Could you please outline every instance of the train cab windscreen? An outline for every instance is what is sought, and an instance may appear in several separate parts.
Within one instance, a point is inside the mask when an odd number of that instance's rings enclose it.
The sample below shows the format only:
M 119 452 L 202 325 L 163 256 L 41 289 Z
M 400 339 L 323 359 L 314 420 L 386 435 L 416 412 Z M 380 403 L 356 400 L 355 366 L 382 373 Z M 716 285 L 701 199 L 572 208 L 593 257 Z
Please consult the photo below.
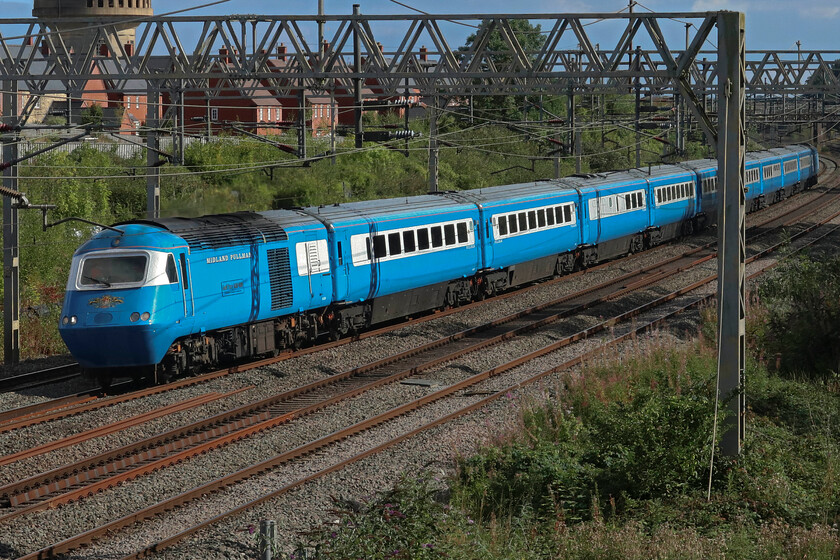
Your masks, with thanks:
M 148 258 L 144 255 L 127 255 L 123 256 L 93 257 L 85 259 L 83 263 L 79 281 L 82 286 L 104 286 L 109 287 L 115 284 L 141 284 L 145 278 Z

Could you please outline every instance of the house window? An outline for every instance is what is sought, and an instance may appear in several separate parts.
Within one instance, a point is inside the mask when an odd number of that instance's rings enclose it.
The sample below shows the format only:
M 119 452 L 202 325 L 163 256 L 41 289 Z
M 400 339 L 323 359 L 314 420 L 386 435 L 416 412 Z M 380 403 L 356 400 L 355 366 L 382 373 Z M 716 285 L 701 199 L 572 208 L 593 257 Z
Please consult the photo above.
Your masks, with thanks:
M 92 6 L 93 8 L 93 0 L 87 0 L 87 7 L 91 8 Z M 132 0 L 128 0 L 130 1 Z
M 261 121 L 263 120 L 263 110 L 264 109 L 260 108 L 258 110 L 258 120 Z
M 219 109 L 215 107 L 212 107 L 210 111 L 212 121 L 218 121 L 219 117 Z
M 139 96 L 135 96 L 135 108 L 138 109 L 140 108 Z

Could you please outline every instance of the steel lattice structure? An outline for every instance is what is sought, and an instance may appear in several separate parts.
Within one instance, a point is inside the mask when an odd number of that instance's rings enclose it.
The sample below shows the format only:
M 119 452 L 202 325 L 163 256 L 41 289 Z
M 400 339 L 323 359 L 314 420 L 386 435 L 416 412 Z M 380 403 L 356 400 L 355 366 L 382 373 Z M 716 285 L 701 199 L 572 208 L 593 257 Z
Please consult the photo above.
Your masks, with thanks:
M 69 20 L 0 19 L 0 71 L 4 85 L 3 123 L 12 126 L 25 122 L 35 98 L 53 89 L 72 95 L 80 93 L 91 80 L 101 80 L 106 91 L 148 93 L 147 134 L 150 171 L 156 168 L 156 108 L 160 90 L 212 92 L 211 84 L 257 81 L 274 93 L 305 89 L 353 91 L 359 126 L 362 84 L 374 79 L 381 94 L 399 94 L 409 87 L 429 97 L 623 90 L 642 87 L 679 93 L 717 150 L 722 189 L 719 219 L 722 249 L 720 373 L 726 380 L 720 385 L 723 399 L 737 393 L 725 445 L 727 454 L 739 453 L 744 409 L 740 391 L 744 368 L 744 113 L 746 88 L 759 87 L 768 92 L 804 91 L 808 87 L 836 90 L 838 81 L 827 56 L 797 53 L 796 65 L 783 53 L 763 53 L 749 61 L 746 54 L 744 15 L 736 12 L 621 14 L 583 14 L 361 15 L 356 5 L 352 16 L 285 16 L 239 15 L 219 17 L 155 17 L 139 19 L 135 47 L 127 49 L 111 40 L 126 23 L 126 19 L 96 19 L 93 39 L 72 52 L 62 35 L 73 22 Z M 18 361 L 18 207 L 7 197 L 4 201 L 4 265 L 5 299 L 5 361 Z M 544 25 L 538 48 L 526 49 L 516 31 L 516 19 Z M 475 35 L 467 48 L 453 48 L 444 29 L 454 25 L 470 25 Z M 685 24 L 685 48 L 671 48 L 660 22 Z M 611 49 L 595 44 L 590 27 L 596 23 L 611 26 Z M 712 94 L 717 98 L 717 123 L 713 123 L 697 95 Z M 149 174 L 149 211 L 153 216 L 159 203 L 159 188 Z M 16 187 L 16 168 L 11 164 L 4 170 L 4 185 L 11 193 Z M 17 144 L 6 140 L 3 155 L 5 163 L 17 160 Z M 29 95 L 26 106 L 18 110 L 16 91 L 25 89 Z M 714 48 L 714 60 L 702 59 L 707 46 Z
M 328 84 L 351 89 L 354 78 L 375 79 L 385 93 L 399 93 L 407 82 L 425 94 L 472 95 L 544 92 L 565 93 L 570 82 L 580 91 L 614 90 L 628 79 L 639 79 L 643 87 L 670 88 L 676 78 L 696 92 L 716 93 L 717 53 L 709 34 L 715 27 L 717 13 L 673 13 L 665 14 L 625 14 L 415 15 L 283 16 L 237 15 L 221 17 L 150 17 L 139 22 L 136 47 L 100 54 L 98 45 L 117 33 L 119 20 L 96 20 L 97 35 L 84 52 L 71 53 L 61 33 L 50 31 L 69 24 L 66 20 L 0 19 L 0 73 L 21 79 L 32 94 L 44 92 L 50 82 L 60 82 L 66 92 L 80 91 L 88 80 L 104 79 L 109 89 L 137 93 L 136 81 L 182 81 L 187 89 L 207 90 L 210 79 L 264 80 L 281 93 L 302 87 L 317 90 Z M 787 51 L 746 51 L 746 87 L 750 93 L 804 93 L 837 92 L 840 51 Z M 517 19 L 545 23 L 541 48 L 535 50 L 524 49 L 512 25 Z M 613 48 L 605 49 L 594 43 L 587 26 L 608 21 L 626 26 Z M 669 49 L 659 22 L 665 20 L 689 21 L 685 49 Z M 475 37 L 469 49 L 452 47 L 443 29 L 455 23 L 475 27 Z M 397 37 L 398 47 L 383 51 L 379 37 Z M 496 32 L 503 40 L 502 50 L 491 50 L 489 37 Z M 269 62 L 277 59 L 280 45 L 287 49 L 286 63 L 279 67 Z M 354 68 L 354 42 L 358 38 L 362 66 Z M 332 28 L 318 44 L 319 21 Z M 230 61 L 220 66 L 220 58 Z

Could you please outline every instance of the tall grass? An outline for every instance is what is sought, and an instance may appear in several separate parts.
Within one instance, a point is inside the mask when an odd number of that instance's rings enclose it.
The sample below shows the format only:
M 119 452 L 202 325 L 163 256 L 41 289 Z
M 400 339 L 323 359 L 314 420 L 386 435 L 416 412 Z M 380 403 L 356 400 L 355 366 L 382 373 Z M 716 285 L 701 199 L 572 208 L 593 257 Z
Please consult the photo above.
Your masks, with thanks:
M 840 396 L 807 380 L 782 379 L 751 358 L 748 364 L 748 435 L 742 457 L 735 461 L 718 457 L 714 464 L 712 497 L 706 499 L 714 403 L 716 353 L 704 338 L 685 343 L 667 335 L 638 341 L 617 359 L 600 359 L 523 404 L 518 423 L 474 456 L 457 458 L 455 472 L 445 488 L 424 474 L 404 478 L 398 487 L 356 511 L 342 511 L 342 523 L 312 537 L 310 551 L 318 544 L 318 558 L 424 558 L 428 557 L 485 560 L 543 558 L 573 559 L 722 558 L 840 558 L 840 432 Z M 393 544 L 405 534 L 426 547 Z M 396 521 L 387 508 L 406 513 Z

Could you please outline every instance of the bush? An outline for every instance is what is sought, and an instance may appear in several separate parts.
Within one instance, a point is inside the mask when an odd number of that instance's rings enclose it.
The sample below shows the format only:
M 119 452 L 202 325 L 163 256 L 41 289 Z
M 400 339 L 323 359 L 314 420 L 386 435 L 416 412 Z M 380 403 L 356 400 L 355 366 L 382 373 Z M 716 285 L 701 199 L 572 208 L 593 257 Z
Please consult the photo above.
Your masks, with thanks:
M 760 302 L 767 314 L 766 329 L 760 336 L 759 347 L 768 355 L 780 354 L 782 371 L 829 380 L 840 371 L 840 258 L 835 257 L 819 262 L 802 256 L 788 258 L 761 283 L 758 290 Z
M 657 497 L 676 497 L 702 490 L 707 479 L 714 405 L 714 389 L 703 361 L 688 357 L 682 352 L 664 350 L 625 366 L 633 373 L 616 383 L 615 368 L 585 371 L 579 380 L 570 380 L 569 395 L 561 402 L 548 400 L 523 412 L 522 432 L 506 444 L 486 449 L 476 456 L 459 461 L 458 491 L 473 512 L 481 512 L 482 518 L 510 516 L 533 510 L 541 518 L 561 515 L 566 522 L 592 519 L 605 503 L 613 513 L 621 513 L 630 502 Z

